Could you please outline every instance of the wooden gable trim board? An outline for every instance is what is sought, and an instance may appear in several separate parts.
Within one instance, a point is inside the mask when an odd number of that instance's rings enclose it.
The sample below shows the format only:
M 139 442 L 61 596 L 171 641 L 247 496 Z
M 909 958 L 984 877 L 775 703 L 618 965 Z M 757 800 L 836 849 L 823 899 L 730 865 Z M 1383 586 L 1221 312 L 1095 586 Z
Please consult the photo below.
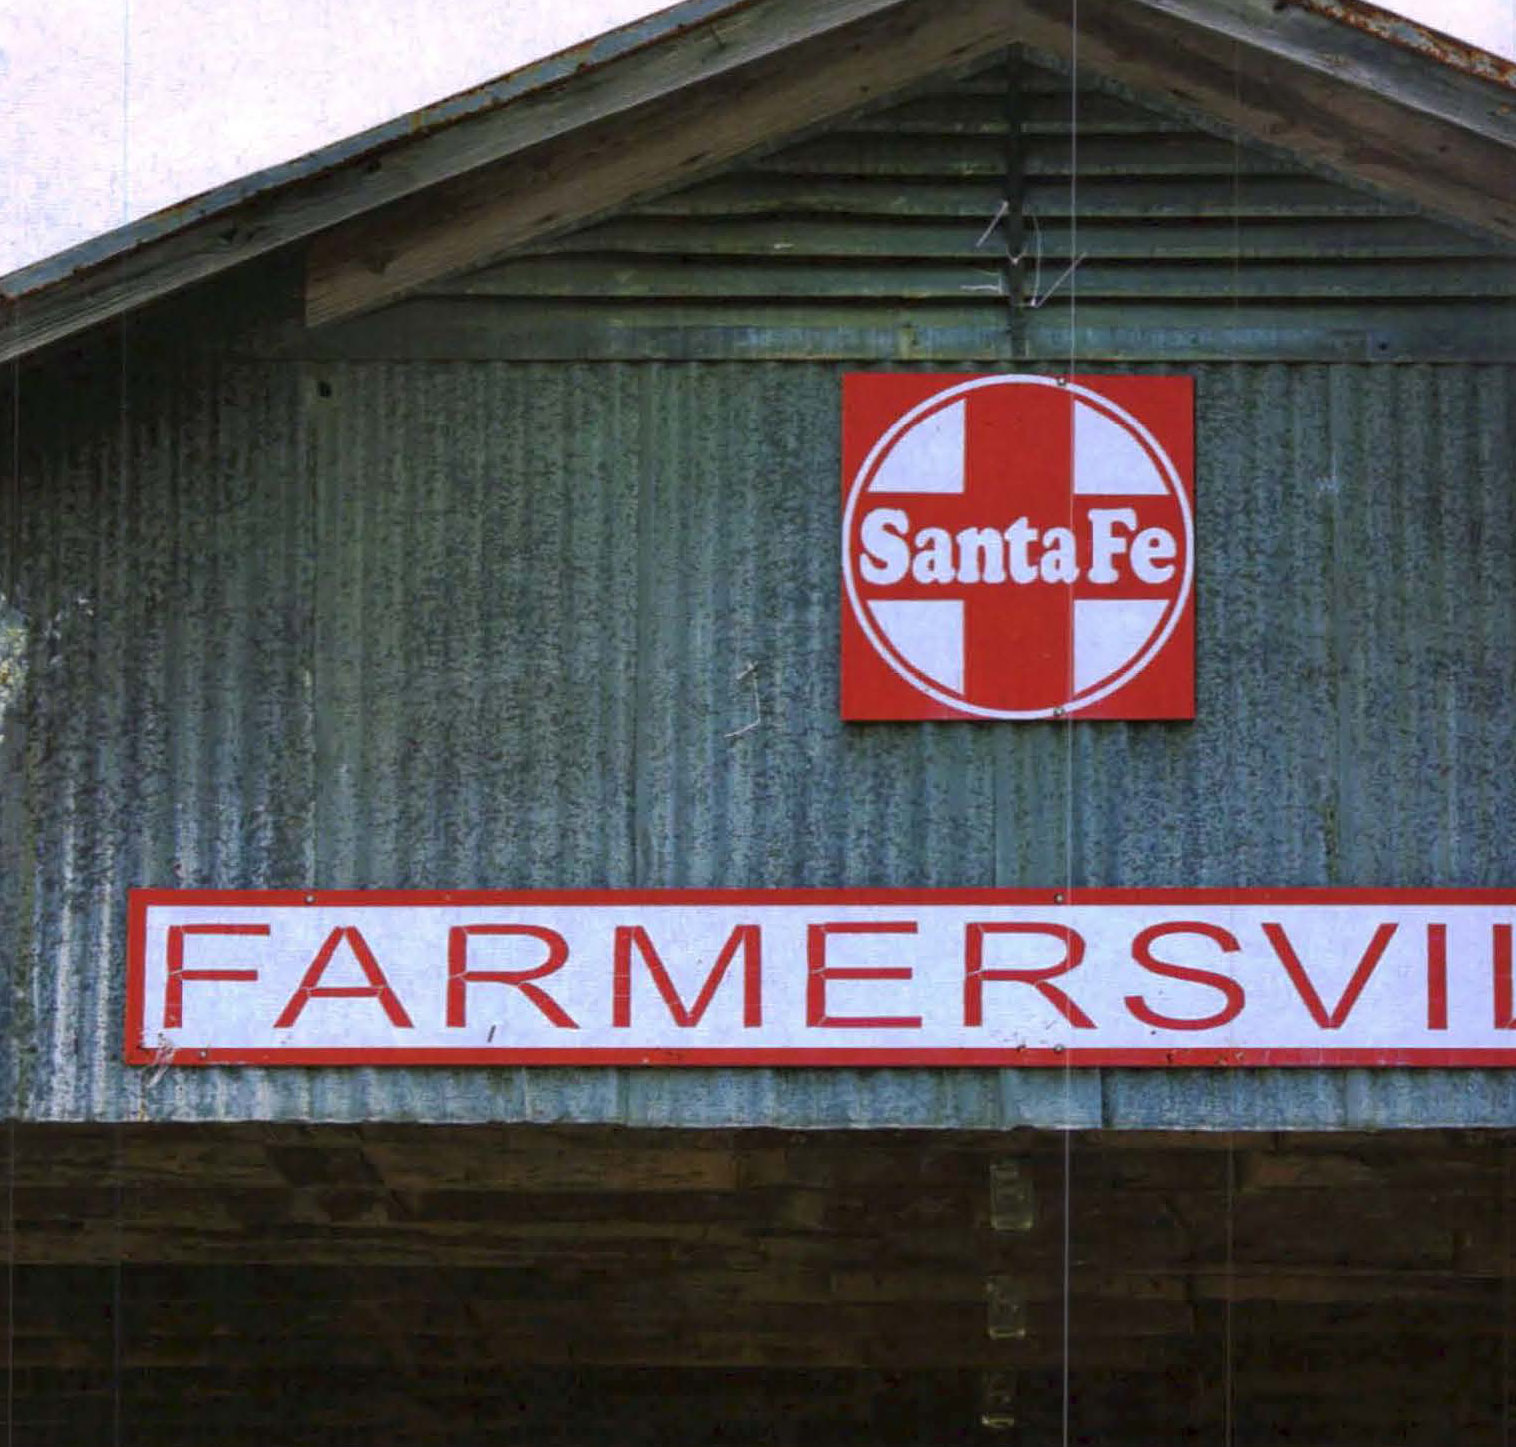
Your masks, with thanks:
M 374 213 L 318 238 L 309 257 L 306 318 L 313 327 L 370 310 L 442 277 L 486 264 L 516 248 L 557 235 L 761 150 L 803 127 L 819 124 L 1011 41 L 1028 43 L 1142 92 L 1166 95 L 1237 128 L 1242 134 L 1500 236 L 1516 237 L 1516 153 L 1500 142 L 1456 127 L 1446 116 L 1417 112 L 1362 88 L 1371 78 L 1360 63 L 1338 72 L 1317 70 L 1243 42 L 1241 35 L 1195 22 L 1211 0 L 1183 0 L 1190 14 L 1178 18 L 1143 0 L 1083 0 L 1075 46 L 1065 0 L 965 0 L 946 13 L 933 0 L 906 0 L 889 12 L 806 44 L 747 72 L 652 104 L 628 122 L 541 148 L 502 166 L 474 172 L 405 207 Z M 1395 49 L 1344 28 L 1350 40 Z
M 525 153 L 536 160 L 527 177 L 541 182 L 552 159 L 542 148 L 614 117 L 628 120 L 645 107 L 817 41 L 851 24 L 860 42 L 880 23 L 923 8 L 914 0 L 732 0 L 689 2 L 470 93 L 172 209 L 14 275 L 0 284 L 0 361 L 26 354 L 272 250 L 336 225 L 333 245 L 321 247 L 311 276 L 311 317 L 317 321 L 382 304 L 417 284 L 398 254 L 410 236 L 403 226 L 377 249 L 390 265 L 366 286 L 344 271 L 333 247 L 406 219 L 402 199 L 426 191 L 440 209 L 453 181 L 467 190 L 467 171 Z M 1279 17 L 1275 0 L 1081 0 L 1080 62 L 1147 91 L 1196 107 L 1254 137 L 1498 236 L 1516 238 L 1515 125 L 1507 86 L 1314 13 Z M 1069 58 L 1069 0 L 963 0 L 932 20 L 962 32 L 999 22 L 985 46 L 1022 40 Z M 879 62 L 878 81 L 886 91 L 902 89 L 928 74 L 935 45 L 929 37 L 919 48 Z M 625 203 L 603 196 L 595 208 L 552 218 L 556 234 Z M 689 169 L 645 177 L 633 198 L 694 179 Z M 480 265 L 506 249 L 493 243 L 462 266 Z M 1243 95 L 1232 85 L 1232 63 L 1245 61 Z M 818 124 L 843 113 L 841 106 L 810 118 Z M 1187 60 L 1171 68 L 1176 38 Z
M 648 196 L 696 181 L 803 130 L 843 115 L 944 70 L 967 65 L 1005 46 L 1005 0 L 966 0 L 945 10 L 939 0 L 907 0 L 866 21 L 803 43 L 741 72 L 664 97 L 637 112 L 468 175 L 398 208 L 364 217 L 315 239 L 308 260 L 307 322 L 314 327 L 371 309 L 441 277 L 476 267 L 524 244 L 586 224 Z
M 1516 62 L 1505 62 L 1456 41 L 1430 33 L 1405 18 L 1358 0 L 1142 0 L 1143 4 L 1175 19 L 1205 28 L 1310 71 L 1370 91 L 1506 146 L 1516 144 L 1516 94 L 1501 94 L 1516 82 Z
M 174 207 L 0 280 L 0 362 L 21 356 L 317 232 L 442 183 L 472 169 L 626 113 L 659 96 L 727 75 L 761 58 L 781 53 L 801 37 L 819 35 L 886 7 L 895 0 L 724 0 L 691 0 L 541 62 L 473 94 L 434 106 L 269 172 L 234 185 Z
M 1497 98 L 1505 103 L 1500 141 L 1410 104 L 1389 78 L 1358 63 L 1339 72 L 1304 67 L 1292 57 L 1219 29 L 1204 28 L 1144 6 L 1144 14 L 1126 0 L 1080 0 L 1080 16 L 1090 18 L 1078 41 L 1080 63 L 1139 93 L 1161 96 L 1184 111 L 1197 112 L 1277 151 L 1284 150 L 1339 177 L 1387 193 L 1501 239 L 1516 239 L 1516 98 L 1481 84 L 1485 109 L 1493 114 Z M 1023 0 L 1042 7 L 1059 8 L 1062 0 Z M 1380 50 L 1400 59 L 1393 47 L 1374 41 Z

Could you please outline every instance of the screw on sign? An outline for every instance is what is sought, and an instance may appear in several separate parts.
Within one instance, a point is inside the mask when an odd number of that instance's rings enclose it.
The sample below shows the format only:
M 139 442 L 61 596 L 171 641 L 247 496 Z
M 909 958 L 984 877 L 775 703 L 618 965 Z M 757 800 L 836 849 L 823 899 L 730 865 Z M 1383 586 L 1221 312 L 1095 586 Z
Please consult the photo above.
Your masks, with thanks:
M 1194 717 L 1193 386 L 1190 378 L 857 373 L 844 378 L 842 714 L 847 719 L 1180 719 Z

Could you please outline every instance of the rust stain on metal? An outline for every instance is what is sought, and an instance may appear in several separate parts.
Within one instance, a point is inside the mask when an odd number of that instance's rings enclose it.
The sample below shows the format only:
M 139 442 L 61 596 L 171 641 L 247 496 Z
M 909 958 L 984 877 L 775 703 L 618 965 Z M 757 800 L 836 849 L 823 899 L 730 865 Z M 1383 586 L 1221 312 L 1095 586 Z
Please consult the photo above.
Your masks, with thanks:
M 1347 25 L 1453 68 L 1468 75 L 1516 90 L 1516 60 L 1504 57 L 1438 31 L 1364 0 L 1292 0 L 1301 8 Z

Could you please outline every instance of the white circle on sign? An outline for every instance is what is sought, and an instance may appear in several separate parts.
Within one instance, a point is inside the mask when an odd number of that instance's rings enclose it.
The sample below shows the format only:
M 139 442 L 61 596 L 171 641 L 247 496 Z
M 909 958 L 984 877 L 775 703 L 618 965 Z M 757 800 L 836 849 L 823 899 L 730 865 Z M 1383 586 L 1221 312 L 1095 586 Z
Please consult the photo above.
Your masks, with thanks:
M 893 422 L 872 447 L 849 485 L 841 522 L 845 589 L 852 614 L 877 656 L 906 684 L 955 711 L 988 719 L 1030 720 L 1071 715 L 1113 695 L 1143 673 L 1168 643 L 1185 612 L 1193 585 L 1194 559 L 1193 515 L 1188 494 L 1171 459 L 1148 428 L 1135 416 L 1110 399 L 1073 381 L 1036 375 L 1008 374 L 976 378 L 955 384 L 921 401 Z M 942 449 L 935 434 L 954 406 L 984 388 L 1048 388 L 1072 399 L 1075 432 L 1085 418 L 1110 441 L 1138 450 L 1164 495 L 1177 506 L 1183 539 L 1183 563 L 1177 583 L 1165 600 L 1162 613 L 1153 627 L 1139 630 L 1130 646 L 1107 651 L 1101 675 L 1077 686 L 1073 679 L 1060 702 L 1038 707 L 1007 707 L 986 704 L 944 681 L 944 670 L 921 666 L 921 648 L 902 648 L 903 632 L 883 626 L 875 608 L 861 593 L 870 583 L 859 579 L 855 532 L 861 500 L 892 469 L 931 468 Z M 964 489 L 926 479 L 904 489 L 924 496 Z M 1076 491 L 1071 460 L 1070 498 Z M 886 485 L 885 492 L 904 490 Z

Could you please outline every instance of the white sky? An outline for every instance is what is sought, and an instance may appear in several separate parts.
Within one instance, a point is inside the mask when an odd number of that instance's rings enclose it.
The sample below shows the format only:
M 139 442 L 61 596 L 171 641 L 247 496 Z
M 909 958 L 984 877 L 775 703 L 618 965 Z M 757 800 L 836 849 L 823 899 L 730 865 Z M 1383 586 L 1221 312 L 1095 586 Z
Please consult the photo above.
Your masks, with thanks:
M 471 86 L 663 6 L 646 0 L 0 0 L 0 274 L 205 189 L 295 156 Z M 1516 59 L 1516 0 L 1384 0 L 1430 25 Z

